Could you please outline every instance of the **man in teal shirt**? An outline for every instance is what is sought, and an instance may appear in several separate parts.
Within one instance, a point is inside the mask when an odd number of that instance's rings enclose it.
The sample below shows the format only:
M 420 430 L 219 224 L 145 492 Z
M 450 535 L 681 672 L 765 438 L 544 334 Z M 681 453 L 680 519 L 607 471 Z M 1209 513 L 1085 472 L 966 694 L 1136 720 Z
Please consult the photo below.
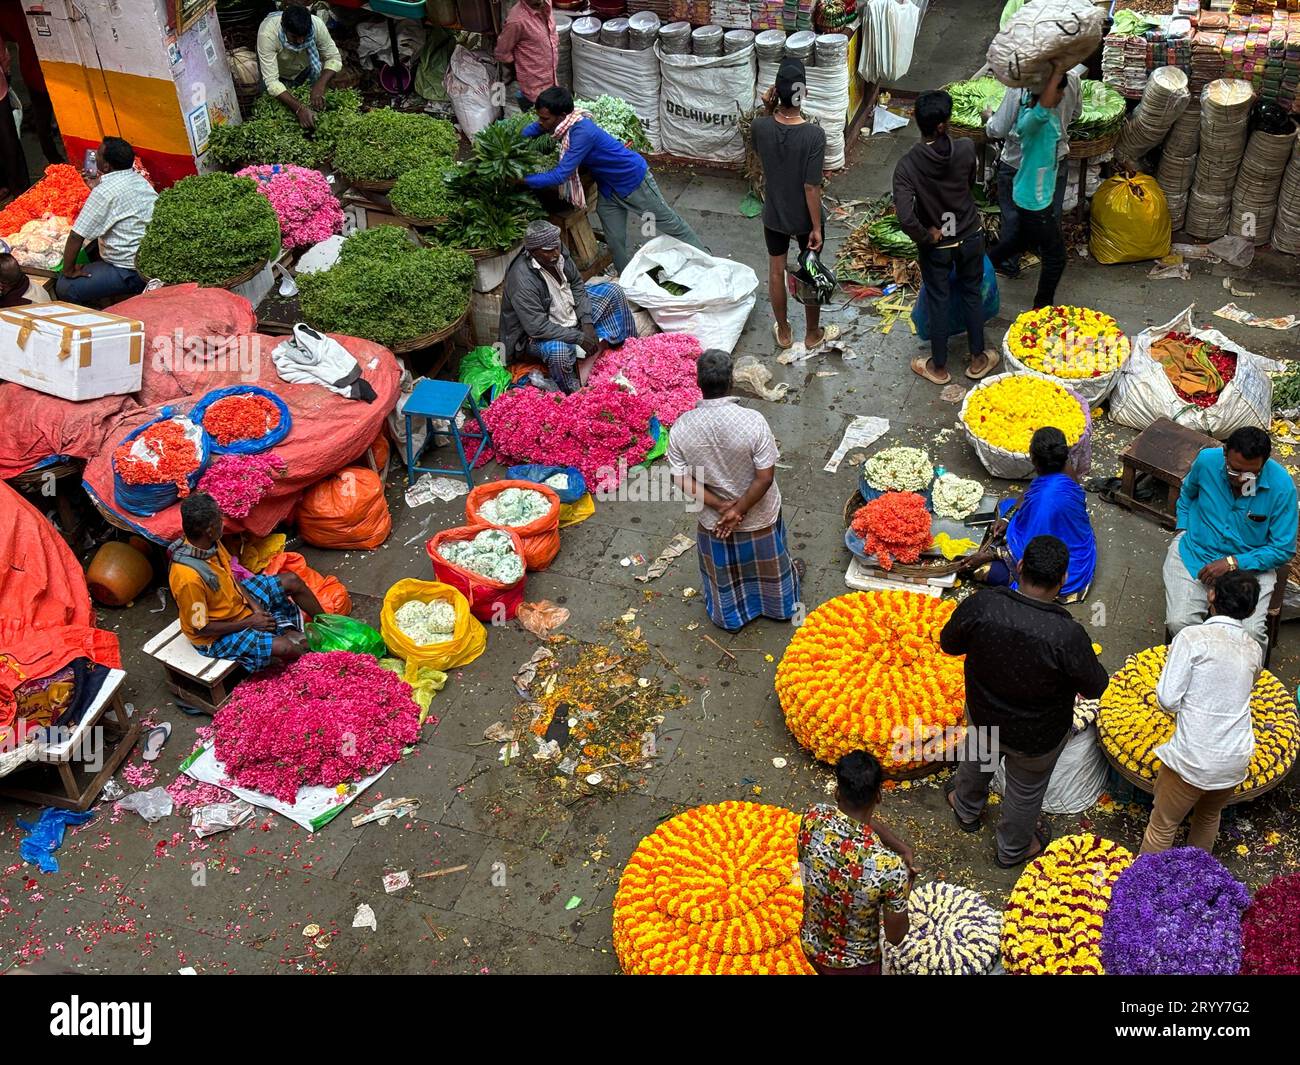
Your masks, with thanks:
M 1271 440 L 1263 430 L 1245 426 L 1233 432 L 1222 449 L 1207 448 L 1198 455 L 1184 481 L 1177 505 L 1177 534 L 1171 544 L 1163 568 L 1166 596 L 1166 626 L 1171 637 L 1185 627 L 1203 622 L 1209 614 L 1207 590 L 1222 574 L 1237 570 L 1254 574 L 1260 583 L 1259 602 L 1252 616 L 1243 623 L 1252 636 L 1267 650 L 1266 615 L 1278 570 L 1296 554 L 1298 517 L 1297 491 L 1288 471 L 1271 457 Z
M 1006 262 L 1029 250 L 1037 250 L 1042 263 L 1034 305 L 1035 309 L 1053 305 L 1057 288 L 1066 266 L 1066 250 L 1060 221 L 1053 209 L 1057 180 L 1059 142 L 1065 134 L 1057 109 L 1068 82 L 1067 66 L 1058 63 L 1052 68 L 1040 95 L 1025 94 L 1015 124 L 1022 151 L 1022 160 L 1014 179 L 1013 200 L 1019 211 L 1019 226 L 1005 239 L 999 241 L 987 254 L 994 263 Z

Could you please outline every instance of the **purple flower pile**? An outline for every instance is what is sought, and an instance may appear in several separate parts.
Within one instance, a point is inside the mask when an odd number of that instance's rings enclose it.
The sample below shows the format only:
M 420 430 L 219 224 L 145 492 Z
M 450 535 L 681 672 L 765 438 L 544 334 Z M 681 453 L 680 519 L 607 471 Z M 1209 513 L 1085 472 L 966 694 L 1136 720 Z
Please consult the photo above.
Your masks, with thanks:
M 1156 854 L 1141 854 L 1116 880 L 1102 928 L 1101 957 L 1107 975 L 1230 975 L 1238 973 L 1242 957 L 1242 917 L 1250 902 L 1249 891 L 1206 851 L 1187 846 Z

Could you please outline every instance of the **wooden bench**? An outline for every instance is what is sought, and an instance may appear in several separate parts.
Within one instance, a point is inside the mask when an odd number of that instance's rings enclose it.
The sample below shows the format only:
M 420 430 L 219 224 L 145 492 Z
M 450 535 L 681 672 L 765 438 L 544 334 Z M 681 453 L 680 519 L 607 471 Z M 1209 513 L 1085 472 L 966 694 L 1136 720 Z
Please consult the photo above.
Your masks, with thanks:
M 140 725 L 128 718 L 121 698 L 121 687 L 126 675 L 123 670 L 111 670 L 89 710 L 70 734 L 58 742 L 44 745 L 34 752 L 28 767 L 16 771 L 16 776 L 35 774 L 37 765 L 52 765 L 57 768 L 62 786 L 62 792 L 5 783 L 0 785 L 0 795 L 39 805 L 48 805 L 80 812 L 90 808 L 140 737 Z M 96 727 L 102 729 L 103 746 L 92 743 L 93 761 L 86 758 L 86 735 Z M 90 779 L 79 778 L 77 768 L 91 774 Z
M 182 631 L 178 619 L 146 643 L 143 650 L 162 664 L 166 673 L 168 687 L 182 702 L 214 714 L 228 699 L 236 683 L 246 677 L 246 671 L 235 661 L 206 657 L 197 651 Z
M 1182 484 L 1193 462 L 1202 449 L 1220 446 L 1214 438 L 1180 425 L 1167 418 L 1159 418 L 1132 441 L 1120 454 L 1122 484 L 1116 500 L 1127 509 L 1172 530 L 1177 522 L 1177 506 Z M 1136 476 L 1143 472 L 1167 487 L 1163 505 L 1154 505 L 1137 499 L 1135 493 Z

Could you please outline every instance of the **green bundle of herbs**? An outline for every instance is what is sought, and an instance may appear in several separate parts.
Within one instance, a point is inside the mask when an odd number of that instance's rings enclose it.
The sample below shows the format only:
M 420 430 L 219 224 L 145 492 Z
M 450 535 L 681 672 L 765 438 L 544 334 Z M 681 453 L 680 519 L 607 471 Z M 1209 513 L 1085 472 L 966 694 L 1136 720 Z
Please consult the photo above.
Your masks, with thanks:
M 361 95 L 354 89 L 328 89 L 325 95 L 325 107 L 316 113 L 316 128 L 310 131 L 304 129 L 294 114 L 278 100 L 265 95 L 256 100 L 250 120 L 238 125 L 221 125 L 213 128 L 210 140 L 211 159 L 218 165 L 237 169 L 245 166 L 276 163 L 318 168 L 326 163 L 334 151 L 339 132 L 347 118 L 360 112 Z M 310 104 L 310 85 L 291 90 L 299 101 Z
M 886 255 L 903 258 L 917 258 L 917 245 L 902 229 L 896 214 L 891 213 L 871 224 L 868 230 L 871 245 Z
M 439 159 L 408 171 L 399 177 L 389 193 L 389 200 L 394 209 L 407 218 L 419 220 L 433 220 L 446 218 L 457 204 L 445 179 L 455 170 L 455 164 Z
M 455 128 L 449 122 L 422 114 L 398 112 L 386 107 L 349 117 L 343 124 L 333 158 L 335 169 L 354 180 L 379 181 L 395 180 L 408 171 L 437 159 L 452 160 L 459 144 Z
M 281 236 L 277 214 L 254 180 L 221 172 L 184 178 L 159 195 L 136 261 L 140 272 L 147 278 L 158 278 L 168 285 L 189 282 L 211 285 L 226 282 L 280 254 Z
M 580 99 L 575 100 L 575 108 L 589 112 L 594 122 L 607 133 L 638 151 L 650 151 L 650 145 L 645 136 L 640 120 L 633 109 L 624 99 L 603 95 L 593 101 Z

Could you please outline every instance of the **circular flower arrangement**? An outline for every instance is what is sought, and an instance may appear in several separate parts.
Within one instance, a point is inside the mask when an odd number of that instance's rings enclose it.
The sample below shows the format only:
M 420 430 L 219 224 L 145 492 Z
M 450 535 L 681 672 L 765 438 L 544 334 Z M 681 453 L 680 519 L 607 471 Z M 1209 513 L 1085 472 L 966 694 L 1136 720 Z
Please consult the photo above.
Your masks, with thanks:
M 1062 430 L 1071 448 L 1081 439 L 1087 425 L 1080 402 L 1064 387 L 1044 377 L 1027 375 L 1004 375 L 972 391 L 966 404 L 965 425 L 972 434 L 988 444 L 1018 454 L 1027 454 L 1032 436 L 1037 429 L 1051 425 Z
M 188 477 L 200 467 L 200 451 L 196 441 L 194 424 L 182 418 L 169 418 L 151 424 L 130 441 L 120 444 L 114 451 L 113 468 L 127 485 L 146 485 L 174 483 L 181 497 L 189 495 Z
M 868 749 L 881 761 L 887 772 L 899 773 L 941 763 L 941 755 L 958 737 L 964 717 L 964 660 L 944 654 L 938 644 L 939 634 L 957 604 L 909 591 L 852 593 L 828 601 L 813 611 L 798 629 L 777 667 L 775 685 L 787 724 L 795 738 L 821 761 L 833 764 L 850 751 Z
M 1101 975 L 1104 971 L 1101 955 L 1102 925 L 1115 882 L 1134 857 L 1125 847 L 1093 835 L 1070 835 L 1054 841 L 1026 867 L 1013 888 L 1003 919 L 1002 952 L 1006 971 L 1016 975 Z
M 1236 975 L 1242 960 L 1242 916 L 1251 901 L 1248 890 L 1208 853 L 1194 846 L 1139 856 L 1117 877 L 1102 926 L 1101 953 L 1104 970 L 1110 975 Z
M 1154 750 L 1172 738 L 1176 720 L 1160 709 L 1154 692 L 1166 659 L 1167 647 L 1157 646 L 1131 655 L 1113 677 L 1099 704 L 1098 727 L 1103 748 L 1122 767 L 1154 785 L 1161 764 Z M 1255 748 L 1246 780 L 1235 789 L 1237 794 L 1253 791 L 1285 775 L 1294 763 L 1300 741 L 1300 720 L 1293 697 L 1272 673 L 1264 669 L 1256 682 L 1250 702 L 1255 736 Z
M 1258 890 L 1242 921 L 1243 949 L 1242 975 L 1300 975 L 1300 872 L 1279 876 Z
M 623 972 L 634 975 L 675 975 L 812 974 L 799 939 L 803 904 L 802 889 L 797 876 L 797 815 L 780 807 L 730 801 L 693 808 L 667 821 L 640 842 L 622 874 L 614 902 L 613 933 L 615 949 Z
M 909 932 L 898 946 L 884 942 L 884 956 L 891 972 L 900 975 L 982 975 L 988 973 L 999 957 L 1002 917 L 977 892 L 948 882 L 925 882 L 911 890 L 908 902 Z
M 924 492 L 934 479 L 934 468 L 927 454 L 922 449 L 900 446 L 885 449 L 868 459 L 864 469 L 864 477 L 868 485 L 877 491 Z
M 1101 312 L 1075 306 L 1053 306 L 1025 312 L 1018 317 L 1007 333 L 1006 342 L 1009 352 L 1022 364 L 1031 369 L 1065 379 L 1083 379 L 1103 376 L 1118 370 L 1130 353 L 1130 342 L 1114 318 Z
M 277 406 L 265 396 L 253 394 L 243 394 L 225 397 L 211 404 L 203 414 L 203 426 L 222 448 L 238 441 L 261 438 L 276 428 L 280 423 L 281 415 Z
M 935 481 L 932 494 L 935 515 L 959 521 L 963 521 L 977 510 L 984 497 L 984 487 L 979 481 L 961 478 L 951 473 L 944 473 Z
M 876 557 L 882 569 L 890 570 L 895 560 L 905 563 L 918 563 L 922 552 L 932 546 L 931 519 L 922 496 L 908 492 L 889 492 L 865 504 L 855 512 L 851 525 L 852 531 L 864 540 L 867 553 Z

